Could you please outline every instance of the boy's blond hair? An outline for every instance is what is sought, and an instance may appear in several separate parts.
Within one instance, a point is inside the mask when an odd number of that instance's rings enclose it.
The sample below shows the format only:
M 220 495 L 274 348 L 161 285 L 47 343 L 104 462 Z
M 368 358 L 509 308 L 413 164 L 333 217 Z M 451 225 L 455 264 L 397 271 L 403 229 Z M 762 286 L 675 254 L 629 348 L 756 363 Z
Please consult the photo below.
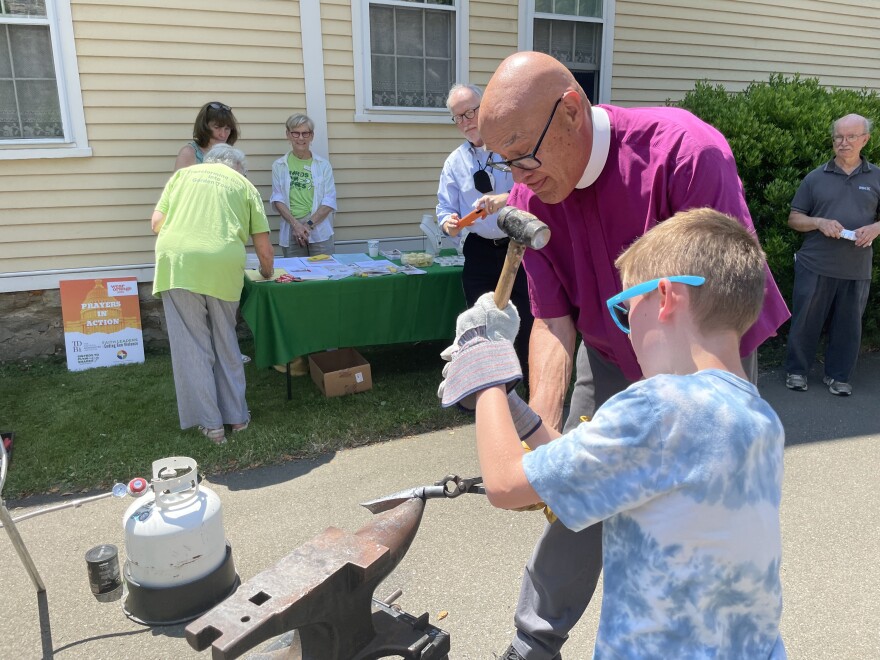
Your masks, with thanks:
M 765 283 L 765 255 L 754 236 L 733 218 L 710 208 L 701 208 L 681 212 L 660 223 L 634 242 L 615 262 L 625 288 L 653 279 L 675 275 L 695 275 L 705 277 L 705 283 L 698 287 L 689 287 L 692 313 L 698 328 L 703 332 L 734 329 L 740 336 L 755 322 L 762 308 Z

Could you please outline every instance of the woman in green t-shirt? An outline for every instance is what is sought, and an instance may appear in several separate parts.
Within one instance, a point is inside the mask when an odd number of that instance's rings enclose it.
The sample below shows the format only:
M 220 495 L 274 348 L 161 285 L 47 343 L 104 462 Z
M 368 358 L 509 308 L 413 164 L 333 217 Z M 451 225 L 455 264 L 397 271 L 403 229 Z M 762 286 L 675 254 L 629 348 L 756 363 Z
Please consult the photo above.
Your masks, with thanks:
M 332 169 L 328 161 L 312 152 L 311 145 L 314 138 L 314 122 L 305 114 L 294 114 L 286 121 L 286 136 L 292 149 L 273 164 L 273 187 L 270 201 L 282 217 L 279 236 L 279 244 L 285 257 L 308 256 L 334 253 L 334 247 L 332 222 L 336 207 L 336 192 Z

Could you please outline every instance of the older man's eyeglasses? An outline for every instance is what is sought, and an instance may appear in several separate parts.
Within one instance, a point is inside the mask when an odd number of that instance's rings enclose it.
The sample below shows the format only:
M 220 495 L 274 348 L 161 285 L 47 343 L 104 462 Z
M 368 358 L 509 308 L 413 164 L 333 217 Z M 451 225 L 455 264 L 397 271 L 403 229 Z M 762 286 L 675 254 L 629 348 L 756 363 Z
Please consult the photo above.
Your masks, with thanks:
M 288 135 L 294 138 L 308 138 L 313 135 L 313 131 L 309 130 L 304 131 L 288 131 Z
M 536 156 L 536 155 L 551 124 L 556 111 L 559 105 L 564 97 L 560 97 L 555 103 L 545 126 L 533 150 L 528 155 L 504 161 L 491 161 L 488 163 L 489 167 L 506 172 L 510 172 L 513 167 L 525 170 L 534 170 L 540 168 L 542 163 Z
M 859 138 L 868 134 L 866 133 L 862 133 L 860 134 L 836 135 L 832 137 L 834 143 L 840 144 L 845 141 L 851 143 L 855 141 Z
M 222 110 L 228 112 L 232 111 L 231 107 L 221 103 L 217 102 L 212 102 L 208 104 L 209 108 L 216 110 Z
M 473 119 L 475 116 L 480 106 L 479 105 L 474 108 L 468 110 L 461 114 L 455 115 L 453 114 L 451 118 L 452 122 L 458 124 L 462 123 L 465 119 Z
M 706 281 L 703 276 L 682 275 L 680 276 L 672 276 L 650 280 L 626 289 L 606 301 L 609 312 L 618 328 L 626 334 L 630 334 L 629 315 L 629 308 L 623 303 L 632 298 L 650 292 L 657 288 L 662 278 L 674 282 L 682 283 L 692 286 L 700 286 Z

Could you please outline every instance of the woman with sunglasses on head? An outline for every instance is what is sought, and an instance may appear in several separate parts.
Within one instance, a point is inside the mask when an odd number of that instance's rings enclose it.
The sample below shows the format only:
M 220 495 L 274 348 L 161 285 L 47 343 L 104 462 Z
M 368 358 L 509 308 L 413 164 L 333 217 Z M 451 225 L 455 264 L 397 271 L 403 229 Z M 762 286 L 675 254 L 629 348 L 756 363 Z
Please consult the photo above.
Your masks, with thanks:
M 314 138 L 314 123 L 307 115 L 298 113 L 289 117 L 286 123 L 286 136 L 292 149 L 286 154 L 274 162 L 272 169 L 273 186 L 270 201 L 282 218 L 279 235 L 279 241 L 284 257 L 299 257 L 334 253 L 334 247 L 332 219 L 336 209 L 336 191 L 332 168 L 329 162 L 311 151 L 311 144 Z
M 506 203 L 509 192 L 513 185 L 513 178 L 510 172 L 493 171 L 488 161 L 496 157 L 486 149 L 478 128 L 479 108 L 483 92 L 478 86 L 457 83 L 450 89 L 446 103 L 452 120 L 465 138 L 464 142 L 448 156 L 441 172 L 438 190 L 437 218 L 441 231 L 450 236 L 459 236 L 464 229 L 459 222 L 475 209 L 484 209 L 486 213 L 467 228 L 463 249 L 465 260 L 462 276 L 462 284 L 467 304 L 471 308 L 481 295 L 495 289 L 502 270 L 509 242 L 507 236 L 497 225 L 497 213 Z M 524 370 L 528 369 L 528 346 L 533 321 L 525 272 L 521 268 L 516 277 L 511 298 L 522 319 L 521 330 L 515 342 L 516 351 Z M 528 383 L 527 376 L 522 382 Z
M 182 147 L 179 152 L 175 161 L 173 172 L 186 167 L 204 162 L 204 156 L 214 145 L 225 143 L 233 146 L 239 137 L 239 131 L 236 119 L 230 107 L 220 102 L 210 102 L 201 107 L 193 127 L 193 140 Z

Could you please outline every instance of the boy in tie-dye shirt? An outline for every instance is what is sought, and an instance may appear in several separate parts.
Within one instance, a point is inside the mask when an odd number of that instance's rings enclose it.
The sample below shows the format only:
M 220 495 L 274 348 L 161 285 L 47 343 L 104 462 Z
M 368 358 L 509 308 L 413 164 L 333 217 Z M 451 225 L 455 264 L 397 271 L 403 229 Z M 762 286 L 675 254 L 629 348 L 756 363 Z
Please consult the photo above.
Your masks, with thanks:
M 764 288 L 764 256 L 756 240 L 738 222 L 708 208 L 678 213 L 640 238 L 616 260 L 625 291 L 608 301 L 609 321 L 628 334 L 645 377 L 605 403 L 591 421 L 560 437 L 508 391 L 511 385 L 503 365 L 513 351 L 505 346 L 516 329 L 516 313 L 510 306 L 499 312 L 487 299 L 459 317 L 459 335 L 441 392 L 444 401 L 472 406 L 476 396 L 478 453 L 488 497 L 494 506 L 513 509 L 544 501 L 567 527 L 577 531 L 603 520 L 604 594 L 594 658 L 786 658 L 779 631 L 782 603 L 779 573 L 781 557 L 779 511 L 783 465 L 784 432 L 779 418 L 742 372 L 738 341 L 760 312 Z M 526 438 L 535 451 L 524 453 L 519 439 Z

